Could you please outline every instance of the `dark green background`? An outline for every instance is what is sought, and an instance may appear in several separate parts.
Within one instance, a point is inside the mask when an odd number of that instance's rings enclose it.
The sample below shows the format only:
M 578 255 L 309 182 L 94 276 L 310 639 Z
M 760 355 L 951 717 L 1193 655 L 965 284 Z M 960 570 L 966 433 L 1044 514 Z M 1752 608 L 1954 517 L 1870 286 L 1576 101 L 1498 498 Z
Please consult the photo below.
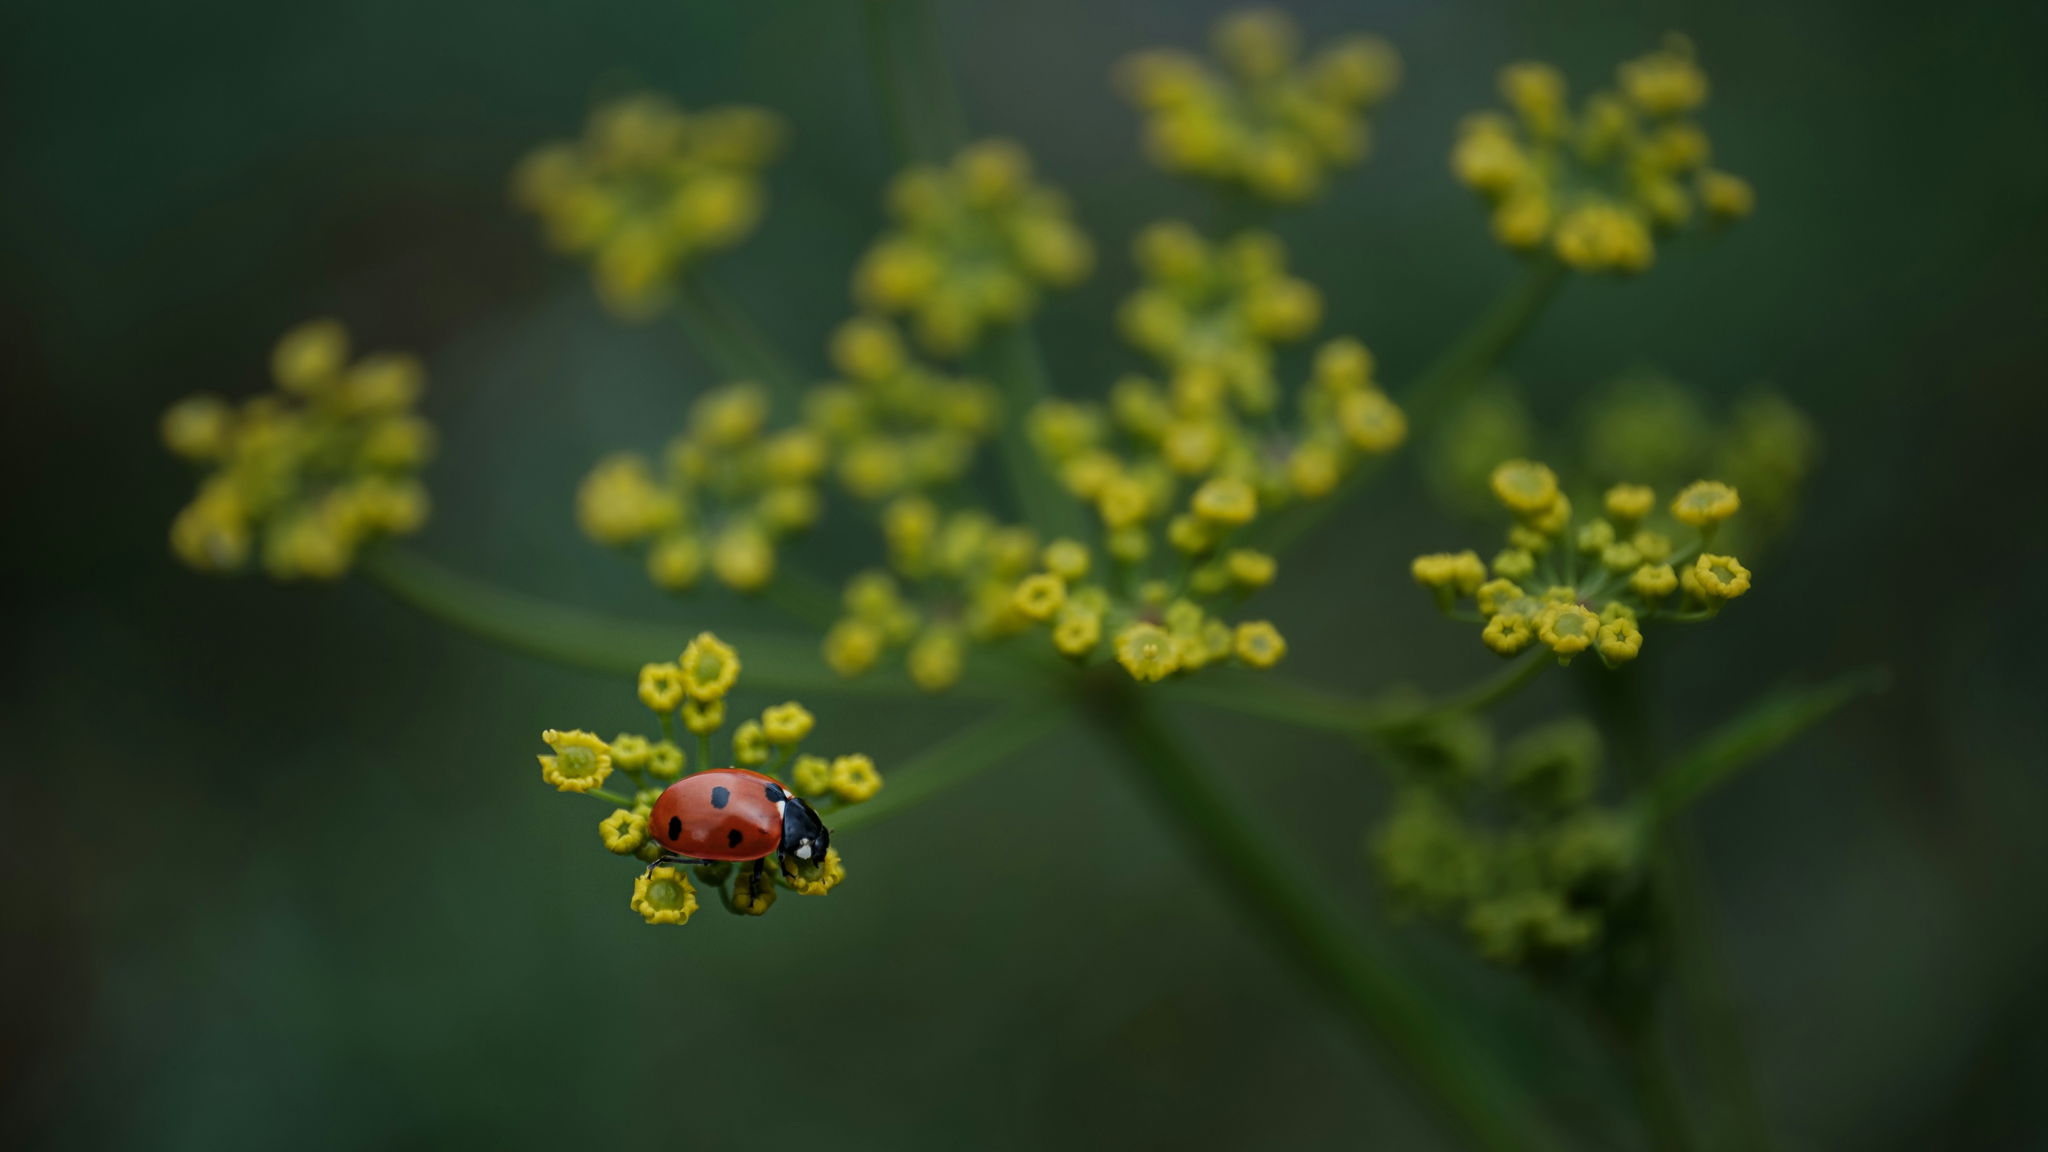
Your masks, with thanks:
M 673 605 L 573 531 L 572 483 L 601 450 L 650 446 L 709 375 L 672 325 L 616 326 L 505 203 L 504 172 L 527 145 L 575 129 L 591 95 L 645 82 L 692 104 L 747 99 L 783 110 L 796 129 L 765 232 L 716 267 L 790 353 L 817 367 L 888 168 L 851 3 L 17 5 L 0 16 L 0 116 L 6 120 L 0 316 L 12 595 L 0 847 L 7 864 L 0 1141 L 14 1147 L 306 1148 L 464 1144 L 677 1147 L 1433 1147 L 1434 1129 L 1194 870 L 1113 765 L 1076 734 L 903 818 L 843 838 L 854 878 L 833 898 L 653 932 L 626 910 L 622 867 L 596 849 L 597 806 L 545 791 L 531 761 L 542 726 L 616 727 L 638 718 L 630 684 L 530 664 L 428 624 L 360 583 L 311 590 L 193 577 L 170 562 L 164 529 L 190 481 L 154 442 L 160 408 L 190 390 L 259 388 L 270 341 L 300 318 L 338 314 L 370 345 L 421 351 L 444 440 L 425 552 L 525 590 L 699 626 L 748 615 L 719 596 Z M 1366 338 L 1396 384 L 1415 373 L 1514 273 L 1445 169 L 1448 135 L 1506 60 L 1541 55 L 1588 84 L 1674 26 L 1693 33 L 1716 86 L 1706 118 L 1721 162 L 1757 183 L 1759 214 L 1719 245 L 1676 244 L 1640 282 L 1574 284 L 1512 366 L 1551 421 L 1613 372 L 1654 362 L 1718 400 L 1768 379 L 1816 415 L 1827 449 L 1797 533 L 1759 566 L 1757 590 L 1712 627 L 1656 638 L 1642 666 L 1675 738 L 1698 732 L 1763 687 L 1884 660 L 1896 683 L 1717 796 L 1696 818 L 1767 1102 L 1796 1148 L 2040 1147 L 2048 1073 L 2042 683 L 2043 192 L 2048 156 L 2038 4 L 1741 3 L 1296 5 L 1311 34 L 1378 29 L 1403 50 L 1409 79 L 1378 121 L 1378 155 L 1282 230 L 1331 303 L 1325 330 Z M 1215 5 L 1046 1 L 944 5 L 944 37 L 976 129 L 1024 139 L 1102 244 L 1102 271 L 1043 318 L 1059 389 L 1089 395 L 1134 361 L 1109 335 L 1133 226 L 1202 203 L 1134 159 L 1134 121 L 1106 84 L 1110 62 L 1135 46 L 1196 41 Z M 1489 658 L 1463 629 L 1435 619 L 1402 571 L 1416 550 L 1482 543 L 1400 478 L 1344 512 L 1263 607 L 1296 642 L 1292 671 L 1363 691 L 1403 679 L 1441 690 L 1485 672 Z M 1383 795 L 1376 771 L 1339 745 L 1252 723 L 1190 716 L 1244 790 L 1287 820 L 1308 786 L 1360 809 L 1307 848 L 1332 886 L 1374 903 L 1358 840 Z M 1595 1054 L 1519 985 L 1415 934 L 1429 969 L 1487 1012 L 1499 1045 L 1593 1141 L 1617 1091 Z M 828 741 L 901 762 L 966 715 L 959 704 L 868 706 L 814 699 Z M 1579 705 L 1563 675 L 1511 708 L 1509 728 Z M 869 556 L 814 541 L 805 562 L 837 572 Z

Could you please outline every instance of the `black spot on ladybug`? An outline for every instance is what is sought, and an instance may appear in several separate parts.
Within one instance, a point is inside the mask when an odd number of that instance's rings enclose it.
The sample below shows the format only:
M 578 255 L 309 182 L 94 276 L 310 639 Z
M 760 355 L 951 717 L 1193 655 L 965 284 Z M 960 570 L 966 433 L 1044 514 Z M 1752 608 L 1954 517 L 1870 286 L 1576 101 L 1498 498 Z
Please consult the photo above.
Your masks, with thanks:
M 785 796 L 784 792 L 776 785 L 771 783 L 764 786 L 764 791 L 768 800 L 772 802 L 780 802 L 784 800 Z
M 680 840 L 682 831 L 682 822 L 678 816 L 671 816 L 668 822 L 667 829 L 668 839 L 672 841 Z
M 711 793 L 710 802 L 715 809 L 724 809 L 728 804 L 730 797 L 730 792 L 728 788 L 721 786 L 716 786 Z
M 738 847 L 743 837 L 743 833 L 738 829 L 733 829 L 728 832 L 727 838 L 729 847 Z

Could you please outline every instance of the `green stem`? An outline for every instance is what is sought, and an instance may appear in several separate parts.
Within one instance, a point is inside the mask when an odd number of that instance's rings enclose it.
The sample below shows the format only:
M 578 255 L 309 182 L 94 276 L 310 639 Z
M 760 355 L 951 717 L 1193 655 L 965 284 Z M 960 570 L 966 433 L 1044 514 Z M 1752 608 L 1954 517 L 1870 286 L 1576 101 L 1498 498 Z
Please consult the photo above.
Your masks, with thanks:
M 931 798 L 1006 761 L 1062 726 L 1066 718 L 1059 699 L 1051 698 L 1011 707 L 979 721 L 885 772 L 886 785 L 873 799 L 833 814 L 830 824 L 835 833 L 885 819 Z
M 615 674 L 634 674 L 649 661 L 671 658 L 702 628 L 615 618 L 508 590 L 454 572 L 401 547 L 385 546 L 366 553 L 358 570 L 391 597 L 435 620 L 502 647 L 558 664 Z M 929 698 L 900 672 L 875 671 L 853 681 L 840 677 L 824 665 L 813 638 L 770 632 L 748 632 L 720 626 L 720 635 L 742 653 L 744 681 L 750 688 L 781 692 Z M 1002 662 L 984 661 L 950 693 L 957 698 L 1009 698 L 1021 686 L 1040 680 L 1013 672 Z
M 1449 1016 L 1427 1001 L 1378 944 L 1345 926 L 1339 908 L 1310 868 L 1281 854 L 1285 839 L 1248 821 L 1249 805 L 1228 795 L 1190 755 L 1141 691 L 1104 679 L 1101 692 L 1089 698 L 1090 717 L 1195 854 L 1285 954 L 1324 990 L 1362 1041 L 1384 1047 L 1443 1122 L 1481 1148 L 1528 1150 L 1563 1147 L 1536 1118 L 1502 1100 L 1502 1081 L 1488 1054 L 1446 1024 Z
M 1456 711 L 1476 711 L 1496 705 L 1532 682 L 1551 662 L 1536 653 L 1464 690 L 1419 708 L 1397 699 L 1377 701 L 1352 696 L 1316 685 L 1263 673 L 1216 672 L 1163 686 L 1163 690 L 1172 698 L 1205 706 L 1345 735 L 1384 733 L 1411 727 L 1420 720 Z
M 976 357 L 982 371 L 996 382 L 1005 399 L 998 438 L 1002 461 L 1018 510 L 1026 522 L 1055 535 L 1075 535 L 1080 532 L 1079 505 L 1061 490 L 1030 442 L 1027 428 L 1031 411 L 1049 392 L 1043 358 L 1028 319 L 990 332 Z
M 585 789 L 583 794 L 620 807 L 629 809 L 633 807 L 632 799 L 601 788 Z
M 1515 285 L 1484 314 L 1398 398 L 1415 433 L 1427 429 L 1468 394 L 1534 324 L 1565 279 L 1565 268 L 1554 259 L 1540 258 Z M 1269 550 L 1278 553 L 1296 544 L 1384 470 L 1384 456 L 1362 462 L 1326 498 L 1299 506 L 1273 524 L 1266 535 Z
M 744 309 L 721 291 L 701 270 L 694 270 L 679 279 L 678 312 L 694 346 L 727 382 L 754 381 L 766 386 L 780 408 L 791 412 L 800 401 L 804 386 L 802 378 L 750 320 Z
M 1660 1050 L 1652 1016 L 1641 1021 L 1615 1024 L 1611 1035 L 1648 1134 L 1651 1147 L 1659 1152 L 1691 1152 L 1694 1145 L 1667 1062 Z

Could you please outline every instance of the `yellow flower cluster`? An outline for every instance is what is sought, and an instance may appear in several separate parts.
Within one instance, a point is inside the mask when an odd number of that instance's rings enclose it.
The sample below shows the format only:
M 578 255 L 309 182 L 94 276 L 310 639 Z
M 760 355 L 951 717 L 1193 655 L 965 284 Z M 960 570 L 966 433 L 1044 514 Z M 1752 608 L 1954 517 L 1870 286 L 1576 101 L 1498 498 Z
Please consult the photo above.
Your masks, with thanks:
M 819 477 L 827 465 L 828 447 L 823 435 L 807 427 L 769 430 L 769 398 L 761 386 L 742 382 L 708 392 L 693 403 L 685 432 L 670 443 L 659 467 L 635 453 L 615 453 L 600 460 L 579 486 L 576 503 L 578 523 L 592 541 L 613 547 L 647 542 L 646 569 L 656 586 L 679 592 L 694 587 L 707 566 L 720 582 L 745 593 L 761 589 L 774 577 L 777 541 L 813 525 L 820 511 Z
M 1747 181 L 1709 166 L 1709 140 L 1692 116 L 1706 101 L 1708 86 L 1687 40 L 1673 35 L 1663 48 L 1620 66 L 1617 89 L 1595 92 L 1572 114 L 1562 73 L 1546 63 L 1516 63 L 1501 71 L 1500 88 L 1513 116 L 1495 110 L 1475 114 L 1464 120 L 1451 156 L 1456 177 L 1490 201 L 1494 236 L 1505 246 L 1525 250 L 1547 249 L 1568 266 L 1584 272 L 1641 272 L 1654 260 L 1654 235 L 1675 232 L 1701 214 L 1718 223 L 1740 219 L 1752 211 L 1755 196 Z
M 172 452 L 208 470 L 194 498 L 171 522 L 170 543 L 179 560 L 200 571 L 238 572 L 256 552 L 266 572 L 277 579 L 333 579 L 346 573 L 360 548 L 379 537 L 417 532 L 428 515 L 428 496 L 415 476 L 434 448 L 434 428 L 413 411 L 425 380 L 419 361 L 403 354 L 374 354 L 351 361 L 348 334 L 337 320 L 315 320 L 291 329 L 275 345 L 271 368 L 278 391 L 252 397 L 238 406 L 206 393 L 181 400 L 164 412 L 161 437 Z
M 986 382 L 951 377 L 915 361 L 888 320 L 860 316 L 842 324 L 831 339 L 832 361 L 845 381 L 814 386 L 805 396 L 805 422 L 829 444 L 840 485 L 859 499 L 871 501 L 942 486 L 960 479 L 971 465 L 976 448 L 994 432 L 1000 409 L 999 394 Z
M 1216 24 L 1211 41 L 1221 72 L 1192 54 L 1167 48 L 1142 52 L 1123 62 L 1121 80 L 1128 95 L 1147 115 L 1144 146 L 1152 161 L 1168 171 L 1205 179 L 1275 201 L 1301 202 L 1321 192 L 1333 170 L 1358 164 L 1366 155 L 1369 139 L 1365 113 L 1392 93 L 1400 79 L 1400 62 L 1392 47 L 1374 36 L 1348 36 L 1329 45 L 1304 62 L 1298 58 L 1300 34 L 1285 13 L 1259 7 L 1227 15 Z
M 678 271 L 706 253 L 736 245 L 753 231 L 764 209 L 763 169 L 780 151 L 784 130 L 775 114 L 751 107 L 714 108 L 688 114 L 660 95 L 643 92 L 597 107 L 580 139 L 544 144 L 523 158 L 512 179 L 515 201 L 541 218 L 549 244 L 560 251 L 589 257 L 601 299 L 618 315 L 637 318 L 657 311 Z
M 677 740 L 695 737 L 695 771 L 735 766 L 773 776 L 824 814 L 871 799 L 884 783 L 871 757 L 859 754 L 824 757 L 801 750 L 815 728 L 815 716 L 794 700 L 771 706 L 732 728 L 724 761 L 713 760 L 713 738 L 727 726 L 727 700 L 743 670 L 738 652 L 707 631 L 694 638 L 674 661 L 644 665 L 638 678 L 637 697 L 655 716 L 659 737 L 625 731 L 608 742 L 587 731 L 543 731 L 550 753 L 539 757 L 543 780 L 560 791 L 588 794 L 617 806 L 597 825 L 600 842 L 608 852 L 645 861 L 650 867 L 636 880 L 630 904 L 649 923 L 685 923 L 699 906 L 691 878 L 720 887 L 724 905 L 734 913 L 759 915 L 772 905 L 777 885 L 808 896 L 828 892 L 844 879 L 845 868 L 836 847 L 815 864 L 788 862 L 790 871 L 718 864 L 681 869 L 661 864 L 665 849 L 649 835 L 648 820 L 663 789 L 686 774 L 691 759 Z M 603 787 L 615 771 L 632 781 L 631 796 L 606 792 Z
M 1488 564 L 1474 551 L 1425 555 L 1415 559 L 1411 572 L 1418 583 L 1431 590 L 1445 613 L 1482 625 L 1482 643 L 1497 653 L 1510 657 L 1539 642 L 1564 662 L 1591 648 L 1610 668 L 1634 659 L 1643 647 L 1642 625 L 1652 619 L 1694 621 L 1713 617 L 1724 603 L 1749 591 L 1752 574 L 1735 557 L 1707 551 L 1719 526 L 1741 507 L 1736 489 L 1717 481 L 1700 480 L 1680 490 L 1667 506 L 1671 520 L 1691 531 L 1692 543 L 1675 544 L 1673 527 L 1653 521 L 1658 499 L 1651 487 L 1617 484 L 1601 497 L 1601 515 L 1575 520 L 1572 505 L 1549 467 L 1526 459 L 1500 463 L 1492 475 L 1493 494 L 1515 517 L 1504 548 Z M 1460 607 L 1468 597 L 1477 612 Z
M 1286 655 L 1286 641 L 1268 620 L 1231 624 L 1211 610 L 1218 603 L 1235 600 L 1271 582 L 1278 568 L 1273 556 L 1249 548 L 1226 548 L 1228 535 L 1256 515 L 1256 497 L 1249 485 L 1235 478 L 1217 478 L 1199 488 L 1179 522 L 1203 538 L 1204 548 L 1184 552 L 1178 583 L 1140 576 L 1140 564 L 1110 555 L 1112 571 L 1101 571 L 1094 553 L 1078 540 L 1056 539 L 1041 552 L 1038 569 L 1015 584 L 1009 597 L 1012 615 L 1047 628 L 1055 650 L 1072 661 L 1086 663 L 1105 652 L 1136 680 L 1150 682 L 1235 660 L 1253 668 L 1271 668 Z
M 1126 339 L 1156 360 L 1171 377 L 1170 387 L 1182 404 L 1203 410 L 1232 404 L 1254 415 L 1272 411 L 1278 399 L 1272 363 L 1276 346 L 1304 339 L 1322 318 L 1322 296 L 1312 284 L 1288 274 L 1286 252 L 1278 238 L 1267 231 L 1247 231 L 1217 245 L 1183 222 L 1162 220 L 1139 232 L 1133 251 L 1145 283 L 1122 304 L 1117 320 Z
M 1016 584 L 1038 561 L 1038 536 L 1029 528 L 1001 525 L 977 508 L 945 513 L 927 497 L 912 495 L 893 499 L 883 510 L 883 527 L 888 549 L 889 568 L 858 573 L 845 585 L 843 614 L 823 639 L 825 661 L 842 676 L 853 677 L 870 670 L 889 652 L 903 648 L 906 668 L 913 681 L 929 692 L 944 691 L 961 677 L 969 644 L 986 644 L 1026 629 L 1032 621 L 1013 607 L 1011 597 Z
M 866 253 L 855 272 L 854 297 L 865 309 L 910 316 L 917 339 L 930 353 L 954 357 L 972 349 L 987 328 L 1022 320 L 1035 306 L 1040 287 L 1070 287 L 1086 277 L 1094 263 L 1091 243 L 1070 217 L 1064 196 L 1032 182 L 1031 159 L 1013 142 L 992 139 L 967 146 L 945 167 L 914 167 L 894 178 L 885 200 L 894 225 Z

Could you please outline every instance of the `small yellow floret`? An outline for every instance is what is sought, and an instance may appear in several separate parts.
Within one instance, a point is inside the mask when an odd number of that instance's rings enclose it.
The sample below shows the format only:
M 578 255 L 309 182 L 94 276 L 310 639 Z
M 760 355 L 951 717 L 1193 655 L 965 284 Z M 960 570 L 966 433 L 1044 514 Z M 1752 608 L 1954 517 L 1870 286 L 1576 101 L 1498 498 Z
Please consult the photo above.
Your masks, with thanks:
M 1013 608 L 1022 615 L 1034 621 L 1047 621 L 1058 611 L 1066 599 L 1066 583 L 1060 576 L 1047 572 L 1029 575 L 1017 585 L 1010 600 Z
M 646 840 L 646 818 L 630 810 L 618 809 L 600 823 L 599 830 L 602 843 L 608 851 L 621 855 L 633 855 Z
M 1608 490 L 1604 498 L 1604 509 L 1608 518 L 1628 525 L 1648 515 L 1654 506 L 1655 497 L 1653 489 L 1648 486 L 1624 483 L 1615 485 Z
M 1740 508 L 1739 496 L 1735 489 L 1724 483 L 1702 480 L 1689 485 L 1678 493 L 1671 505 L 1672 515 L 1683 523 L 1700 528 L 1719 523 L 1734 515 Z
M 638 696 L 642 703 L 657 713 L 668 713 L 680 705 L 684 694 L 684 684 L 681 670 L 675 663 L 648 663 L 641 668 L 638 683 Z
M 1526 616 L 1519 613 L 1504 612 L 1492 615 L 1482 633 L 1482 642 L 1490 649 L 1503 656 L 1512 656 L 1525 649 L 1534 638 L 1534 632 Z
M 686 646 L 679 661 L 685 691 L 691 699 L 704 702 L 723 698 L 736 682 L 741 666 L 735 650 L 708 631 L 701 633 Z
M 583 792 L 602 785 L 613 769 L 609 747 L 592 733 L 580 730 L 571 731 L 545 730 L 540 737 L 554 750 L 554 755 L 539 755 L 543 779 L 563 792 Z
M 762 727 L 768 740 L 772 743 L 781 746 L 792 745 L 800 742 L 812 731 L 815 721 L 813 715 L 799 703 L 792 701 L 766 708 L 762 716 Z
M 1700 593 L 1705 599 L 1728 600 L 1744 594 L 1751 587 L 1751 572 L 1734 557 L 1714 554 L 1702 554 L 1697 559 L 1692 569 Z
M 1144 682 L 1161 680 L 1178 669 L 1180 662 L 1176 641 L 1167 631 L 1153 624 L 1139 623 L 1125 628 L 1116 639 L 1116 659 L 1134 679 Z
M 1627 617 L 1620 617 L 1602 624 L 1596 637 L 1599 655 L 1609 664 L 1618 664 L 1632 660 L 1639 654 L 1643 638 L 1635 619 Z
M 1236 477 L 1216 477 L 1205 482 L 1196 492 L 1190 505 L 1193 512 L 1204 520 L 1223 526 L 1240 526 L 1256 518 L 1258 507 L 1256 493 L 1248 482 Z
M 1645 564 L 1637 569 L 1630 577 L 1630 589 L 1647 601 L 1655 601 L 1671 594 L 1678 586 L 1678 577 L 1669 564 Z
M 1503 462 L 1494 469 L 1490 481 L 1492 490 L 1501 503 L 1511 511 L 1525 515 L 1540 515 L 1551 509 L 1560 495 L 1557 479 L 1553 471 L 1541 463 L 1521 459 Z
M 630 906 L 650 924 L 684 924 L 699 907 L 694 889 L 683 872 L 675 868 L 665 866 L 652 869 L 635 880 Z
M 1579 604 L 1552 603 L 1539 614 L 1536 623 L 1538 637 L 1555 652 L 1562 656 L 1568 656 L 1583 651 L 1593 643 L 1600 626 L 1599 617 Z
M 1232 649 L 1240 661 L 1254 668 L 1268 668 L 1278 663 L 1285 655 L 1287 648 L 1284 638 L 1269 621 L 1250 621 L 1238 624 L 1234 631 Z
M 871 798 L 882 788 L 883 780 L 871 758 L 863 753 L 836 757 L 830 767 L 830 787 L 833 793 L 847 803 L 859 803 Z
M 793 891 L 801 895 L 817 895 L 829 892 L 845 879 L 845 868 L 836 848 L 828 848 L 825 860 L 808 868 L 799 866 L 783 874 L 783 879 Z

